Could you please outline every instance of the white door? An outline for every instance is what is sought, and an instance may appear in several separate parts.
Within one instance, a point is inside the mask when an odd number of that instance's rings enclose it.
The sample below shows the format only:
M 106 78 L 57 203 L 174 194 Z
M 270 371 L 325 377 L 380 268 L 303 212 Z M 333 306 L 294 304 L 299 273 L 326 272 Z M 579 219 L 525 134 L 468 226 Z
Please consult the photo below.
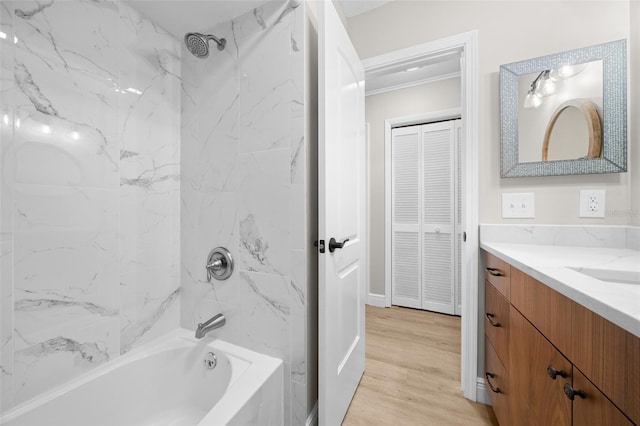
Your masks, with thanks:
M 365 241 L 366 212 L 365 199 L 365 164 L 364 69 L 331 2 L 322 0 L 319 5 L 319 227 L 320 252 L 324 241 L 324 253 L 319 253 L 319 393 L 318 418 L 320 425 L 339 425 L 342 421 L 364 371 L 365 355 L 364 334 L 365 278 L 366 274 Z M 331 252 L 330 241 L 333 237 L 339 244 L 348 239 L 344 246 Z

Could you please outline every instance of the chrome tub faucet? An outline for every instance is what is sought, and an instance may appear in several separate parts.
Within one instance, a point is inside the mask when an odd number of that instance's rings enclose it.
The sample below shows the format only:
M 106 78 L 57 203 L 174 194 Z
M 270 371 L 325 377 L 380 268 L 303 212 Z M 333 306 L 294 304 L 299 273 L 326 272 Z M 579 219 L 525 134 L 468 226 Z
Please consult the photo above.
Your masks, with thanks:
M 195 332 L 195 337 L 199 339 L 204 337 L 211 331 L 221 327 L 226 324 L 226 320 L 223 314 L 218 314 L 203 323 L 199 323 Z

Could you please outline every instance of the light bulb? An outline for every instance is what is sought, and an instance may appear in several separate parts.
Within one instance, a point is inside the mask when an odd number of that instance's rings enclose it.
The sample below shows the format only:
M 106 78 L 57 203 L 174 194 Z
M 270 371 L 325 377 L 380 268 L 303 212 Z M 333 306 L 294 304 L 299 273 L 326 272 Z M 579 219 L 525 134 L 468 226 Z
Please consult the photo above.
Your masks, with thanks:
M 523 108 L 527 109 L 536 108 L 540 106 L 542 103 L 542 99 L 538 94 L 533 91 L 529 91 L 524 100 Z
M 543 96 L 549 96 L 555 94 L 556 92 L 557 87 L 555 83 L 549 78 L 547 78 L 542 85 L 542 89 L 541 91 Z

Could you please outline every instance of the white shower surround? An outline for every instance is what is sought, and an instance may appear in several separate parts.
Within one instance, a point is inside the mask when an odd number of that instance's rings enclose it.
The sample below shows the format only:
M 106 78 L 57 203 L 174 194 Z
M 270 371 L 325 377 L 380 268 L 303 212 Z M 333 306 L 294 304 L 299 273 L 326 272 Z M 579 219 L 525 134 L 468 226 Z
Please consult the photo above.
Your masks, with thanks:
M 180 69 L 180 42 L 121 2 L 17 2 L 2 0 L 0 11 L 1 31 L 8 36 L 1 40 L 2 148 L 2 230 L 0 364 L 1 384 L 0 409 L 4 412 L 90 370 L 179 325 L 179 285 Z
M 120 1 L 35 3 L 1 0 L 0 30 L 9 36 L 0 41 L 0 90 L 2 94 L 1 156 L 0 303 L 0 414 L 180 326 L 188 328 L 220 311 L 228 317 L 226 326 L 212 333 L 228 341 L 284 360 L 285 379 L 284 424 L 304 424 L 307 413 L 307 323 L 306 280 L 310 245 L 306 241 L 308 224 L 307 151 L 304 135 L 304 6 L 292 9 L 288 1 L 269 4 L 210 30 L 229 41 L 224 52 L 213 49 L 208 60 L 196 59 L 185 50 L 181 42 Z M 237 261 L 237 270 L 229 281 L 206 283 L 204 264 L 208 250 L 220 245 L 229 248 Z
M 220 311 L 227 317 L 226 325 L 213 333 L 226 341 L 284 360 L 285 385 L 284 396 L 285 424 L 304 424 L 307 416 L 306 315 L 306 254 L 312 247 L 307 243 L 306 144 L 304 138 L 304 5 L 293 10 L 287 1 L 269 3 L 227 23 L 220 24 L 205 31 L 227 39 L 225 51 L 212 50 L 208 59 L 196 59 L 183 47 L 182 146 L 182 189 L 181 239 L 182 266 L 181 325 L 190 329 Z M 236 259 L 236 271 L 228 280 L 207 282 L 204 265 L 209 251 L 217 246 L 225 246 Z

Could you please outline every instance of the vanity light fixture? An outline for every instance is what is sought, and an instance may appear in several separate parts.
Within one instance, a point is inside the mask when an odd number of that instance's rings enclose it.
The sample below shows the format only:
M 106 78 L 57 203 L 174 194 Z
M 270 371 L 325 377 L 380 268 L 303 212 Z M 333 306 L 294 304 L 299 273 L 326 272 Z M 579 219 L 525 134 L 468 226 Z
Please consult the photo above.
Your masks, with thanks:
M 557 69 L 552 69 L 549 76 L 551 80 L 556 81 L 564 80 L 572 77 L 583 71 L 587 67 L 588 63 L 581 63 L 583 64 L 565 65 Z
M 540 89 L 541 85 L 541 81 L 546 71 L 542 71 L 531 84 L 530 88 L 524 100 L 523 108 L 527 109 L 536 108 L 540 106 L 542 103 L 541 93 Z

